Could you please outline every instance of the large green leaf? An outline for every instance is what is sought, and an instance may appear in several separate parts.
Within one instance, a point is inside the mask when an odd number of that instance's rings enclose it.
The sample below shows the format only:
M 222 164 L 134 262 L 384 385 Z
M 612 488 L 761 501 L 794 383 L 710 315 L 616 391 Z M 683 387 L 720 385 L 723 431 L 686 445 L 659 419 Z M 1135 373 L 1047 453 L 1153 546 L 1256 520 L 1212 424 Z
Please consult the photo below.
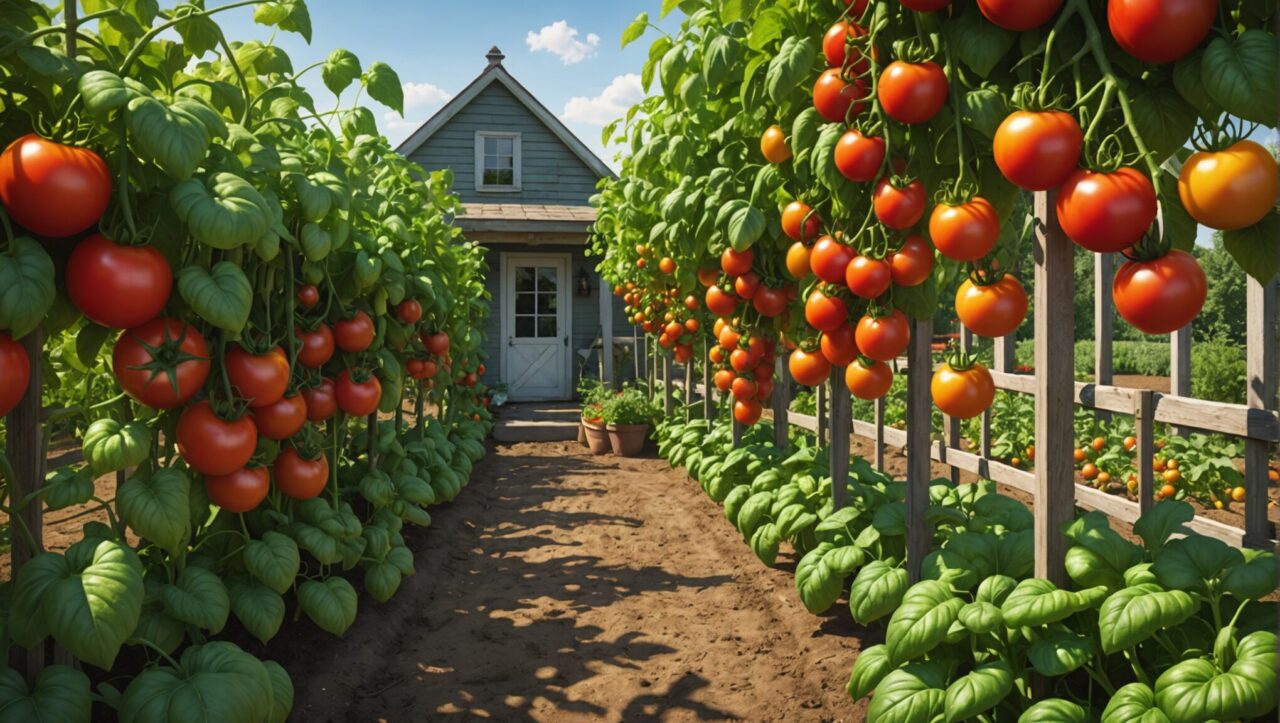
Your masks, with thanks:
M 1146 684 L 1136 682 L 1125 685 L 1118 689 L 1108 702 L 1103 712 L 1101 723 L 1170 723 L 1169 719 L 1156 705 L 1154 693 Z
M 368 68 L 364 74 L 362 79 L 370 97 L 382 104 L 395 110 L 403 115 L 404 108 L 403 89 L 399 78 L 395 71 L 388 65 L 380 61 L 374 61 Z
M 211 271 L 197 265 L 186 266 L 178 275 L 178 288 L 181 295 L 195 313 L 214 326 L 234 334 L 242 331 L 247 324 L 253 301 L 253 289 L 246 275 L 237 265 L 226 261 L 215 263 Z
M 1242 229 L 1223 232 L 1223 246 L 1245 272 L 1263 284 L 1269 283 L 1280 271 L 1280 244 L 1275 243 L 1275 239 L 1280 236 L 1280 216 L 1272 210 L 1258 224 Z
M 766 229 L 765 217 L 760 211 L 749 203 L 740 199 L 736 199 L 728 203 L 736 205 L 728 219 L 727 236 L 730 244 L 735 250 L 744 251 L 756 243 L 764 233 Z
M 947 683 L 947 672 L 939 663 L 931 662 L 913 663 L 888 673 L 877 686 L 867 713 L 867 720 L 879 723 L 916 723 L 922 721 L 932 721 L 944 712 Z
M 828 542 L 822 542 L 802 557 L 796 567 L 795 580 L 797 592 L 810 613 L 818 614 L 829 608 L 839 598 L 845 578 L 865 560 L 865 553 L 859 548 L 851 546 L 837 547 Z
M 0 669 L 0 723 L 87 723 L 91 716 L 92 702 L 89 677 L 80 671 L 63 665 L 52 665 L 40 671 L 33 687 L 29 688 L 21 674 L 10 668 Z
M 1217 539 L 1196 535 L 1170 541 L 1164 547 L 1152 568 L 1161 585 L 1167 588 L 1200 592 L 1206 592 L 1208 583 L 1219 579 L 1228 568 L 1242 563 L 1244 559 L 1240 551 Z
M 908 576 L 906 570 L 889 564 L 881 560 L 873 560 L 863 567 L 858 573 L 851 584 L 849 596 L 849 607 L 854 620 L 861 624 L 866 625 L 891 613 L 899 606 L 908 587 Z
M 1163 83 L 1154 82 L 1140 85 L 1131 99 L 1132 116 L 1135 127 L 1158 162 L 1164 161 L 1185 145 L 1194 130 L 1198 117 L 1197 111 L 1172 88 Z
M 328 55 L 321 68 L 323 83 L 335 96 L 339 95 L 354 81 L 361 75 L 361 68 L 358 58 L 352 53 L 345 49 L 336 49 Z
M 1157 585 L 1145 583 L 1122 589 L 1109 596 L 1103 603 L 1099 611 L 1098 625 L 1103 652 L 1110 654 L 1131 648 L 1144 641 L 1160 630 L 1172 628 L 1194 615 L 1199 608 L 1199 600 L 1180 590 L 1167 591 Z
M 151 434 L 146 426 L 136 422 L 125 424 L 111 418 L 104 418 L 93 422 L 86 431 L 82 440 L 82 446 L 84 457 L 94 475 L 99 476 L 139 465 L 148 458 L 151 450 Z
M 69 549 L 61 570 L 61 577 L 46 588 L 40 598 L 41 614 L 49 632 L 57 642 L 77 657 L 105 670 L 110 669 L 121 646 L 129 637 L 138 623 L 144 592 L 141 562 L 132 550 L 119 541 L 86 538 Z M 78 557 L 85 557 L 87 563 L 81 566 L 72 563 Z M 25 567 L 19 575 L 18 588 L 22 589 L 22 577 L 26 572 Z
M 78 88 L 85 106 L 92 114 L 105 117 L 110 111 L 125 107 L 130 100 L 140 95 L 139 91 L 128 84 L 117 74 L 104 70 L 92 70 L 79 77 Z
M 869 694 L 893 668 L 888 656 L 887 648 L 882 644 L 878 644 L 860 651 L 857 656 L 845 690 L 852 699 L 857 700 Z
M 959 612 L 957 618 L 960 624 L 974 634 L 984 634 L 992 632 L 1000 628 L 1003 624 L 1003 615 L 999 607 L 989 602 L 981 601 L 975 601 L 964 606 Z
M 1097 587 L 1078 592 L 1058 589 L 1053 583 L 1042 579 L 1032 578 L 1021 581 L 1002 604 L 1002 612 L 1007 626 L 1012 627 L 1031 627 L 1045 625 L 1062 620 L 1076 613 L 1093 607 L 1106 595 L 1106 588 Z
M 886 643 L 891 660 L 896 666 L 926 654 L 942 642 L 964 605 L 964 601 L 956 597 L 948 586 L 936 580 L 923 580 L 908 589 L 899 608 L 893 613 L 886 631 Z
M 1230 567 L 1221 579 L 1220 590 L 1241 599 L 1258 600 L 1275 591 L 1277 587 L 1277 559 L 1273 552 L 1244 548 L 1240 550 L 1244 557 L 1245 563 Z
M 268 673 L 273 691 L 272 708 L 268 723 L 286 723 L 293 706 L 295 693 L 290 676 L 282 666 L 271 660 L 266 660 L 262 662 Z
M 283 621 L 285 613 L 285 602 L 279 593 L 261 584 L 252 582 L 239 582 L 231 585 L 229 591 L 230 609 L 249 633 L 265 644 L 275 637 Z
M 1215 37 L 1204 51 L 1201 70 L 1204 88 L 1212 99 L 1227 112 L 1246 120 L 1264 124 L 1274 124 L 1277 104 L 1277 55 L 1279 51 L 1276 37 L 1266 30 L 1250 28 L 1237 37 L 1223 36 Z
M 385 602 L 393 596 L 400 586 L 402 579 L 401 571 L 393 564 L 385 561 L 372 563 L 365 568 L 364 583 L 365 590 L 378 602 Z
M 810 37 L 793 36 L 784 40 L 781 47 L 769 63 L 765 78 L 765 86 L 770 98 L 777 103 L 781 103 L 786 97 L 811 71 L 817 50 L 817 43 Z
M 203 121 L 179 104 L 169 105 L 150 97 L 137 97 L 129 101 L 128 110 L 129 127 L 134 148 L 141 158 L 152 161 L 174 180 L 181 181 L 189 178 L 196 172 L 208 151 L 210 135 Z
M 272 225 L 272 212 L 264 197 L 247 181 L 231 173 L 220 172 L 213 176 L 208 185 L 196 179 L 188 179 L 175 185 L 169 193 L 170 204 L 180 220 L 186 223 L 192 236 L 199 242 L 218 249 L 229 250 L 255 243 Z
M 1237 658 L 1227 671 L 1220 670 L 1212 661 L 1201 658 L 1181 661 L 1162 673 L 1156 681 L 1155 698 L 1160 709 L 1172 723 L 1200 723 L 1204 721 L 1224 721 L 1247 720 L 1266 714 L 1277 706 L 1276 635 L 1268 631 L 1259 631 L 1244 637 L 1237 647 Z
M 204 568 L 189 566 L 182 570 L 174 584 L 166 584 L 163 590 L 163 600 L 166 613 L 175 619 L 216 634 L 224 627 L 230 611 L 230 599 L 225 585 L 215 572 Z
M 1034 642 L 1027 650 L 1027 658 L 1037 672 L 1047 676 L 1062 676 L 1074 671 L 1089 661 L 1096 651 L 1092 637 L 1064 631 L 1056 631 Z
M 1018 723 L 1088 723 L 1093 720 L 1089 712 L 1078 703 L 1058 698 L 1052 698 L 1039 701 L 1025 710 L 1018 719 Z
M 345 579 L 338 577 L 328 577 L 322 581 L 308 580 L 298 588 L 298 598 L 301 608 L 313 622 L 322 629 L 338 636 L 342 636 L 354 621 L 357 613 L 358 597 L 355 590 Z
M 949 24 L 947 28 L 951 41 L 955 44 L 960 60 L 978 75 L 985 78 L 990 74 L 1000 60 L 1013 46 L 1017 39 L 1017 34 L 990 23 L 975 7 L 971 7 Z
M 1155 555 L 1172 534 L 1186 531 L 1184 524 L 1192 520 L 1195 513 L 1191 505 L 1184 501 L 1166 500 L 1156 504 L 1150 509 L 1142 514 L 1134 524 L 1134 531 L 1143 541 L 1148 551 Z
M 621 47 L 625 48 L 629 44 L 640 38 L 648 28 L 649 16 L 647 12 L 642 12 L 631 21 L 624 30 L 621 37 Z
M 139 536 L 170 550 L 175 550 L 185 544 L 188 535 L 190 511 L 189 481 L 184 473 L 176 469 L 162 468 L 153 473 L 141 468 L 120 487 L 117 496 L 117 507 L 122 518 Z
M 54 265 L 49 255 L 39 243 L 27 237 L 19 237 L 10 241 L 7 252 L 0 253 L 0 329 L 4 329 L 15 339 L 21 338 L 38 326 L 48 313 L 56 298 L 56 290 L 54 284 Z
M 1007 663 L 997 660 L 979 665 L 971 672 L 955 680 L 946 690 L 944 704 L 944 720 L 948 723 L 969 719 L 994 707 L 1010 693 L 1013 687 L 1014 676 Z
M 87 467 L 74 468 L 70 467 L 63 467 L 49 474 L 41 488 L 41 496 L 49 510 L 58 510 L 74 505 L 87 503 L 94 495 L 94 478 Z
M 264 722 L 273 711 L 274 697 L 271 675 L 261 661 L 229 642 L 217 641 L 187 648 L 180 660 L 180 668 L 157 666 L 144 670 L 125 690 L 119 711 L 120 719 L 132 723 L 158 723 L 235 721 Z

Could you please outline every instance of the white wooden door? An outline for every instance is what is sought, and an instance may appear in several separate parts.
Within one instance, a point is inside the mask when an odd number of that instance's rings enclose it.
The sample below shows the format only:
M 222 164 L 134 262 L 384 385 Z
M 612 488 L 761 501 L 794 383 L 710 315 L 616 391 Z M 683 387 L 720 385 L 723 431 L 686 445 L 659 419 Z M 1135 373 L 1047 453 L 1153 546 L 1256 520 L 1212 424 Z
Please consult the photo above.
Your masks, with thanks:
M 503 377 L 508 386 L 508 397 L 514 401 L 564 400 L 570 397 L 570 324 L 568 287 L 569 265 L 567 255 L 507 254 L 504 258 L 503 308 L 504 352 Z

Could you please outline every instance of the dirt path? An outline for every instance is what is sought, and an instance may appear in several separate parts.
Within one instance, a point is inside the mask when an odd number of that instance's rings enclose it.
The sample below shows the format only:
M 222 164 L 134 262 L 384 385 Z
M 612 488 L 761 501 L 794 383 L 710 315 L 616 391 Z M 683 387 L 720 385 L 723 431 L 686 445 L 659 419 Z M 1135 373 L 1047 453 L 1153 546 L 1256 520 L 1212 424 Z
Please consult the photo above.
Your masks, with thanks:
M 621 460 L 589 457 L 573 442 L 501 446 L 477 466 L 472 484 L 452 507 L 436 511 L 434 526 L 409 538 L 417 554 L 417 572 L 388 604 L 378 606 L 362 597 L 360 618 L 342 641 L 322 635 L 305 625 L 290 625 L 269 649 L 291 672 L 297 688 L 295 720 L 403 721 L 433 719 L 449 714 L 507 720 L 713 720 L 862 721 L 866 703 L 853 705 L 842 690 L 859 645 L 875 643 L 874 633 L 855 628 L 844 609 L 818 619 L 806 612 L 794 592 L 791 572 L 764 568 L 697 485 L 659 459 Z

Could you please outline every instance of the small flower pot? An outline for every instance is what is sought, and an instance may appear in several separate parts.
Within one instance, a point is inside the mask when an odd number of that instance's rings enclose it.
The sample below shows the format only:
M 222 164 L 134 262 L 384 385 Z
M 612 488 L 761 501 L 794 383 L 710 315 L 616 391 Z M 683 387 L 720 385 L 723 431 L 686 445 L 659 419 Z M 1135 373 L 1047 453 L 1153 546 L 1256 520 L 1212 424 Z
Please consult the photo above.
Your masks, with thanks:
M 615 425 L 611 424 L 606 427 L 610 444 L 615 455 L 625 457 L 631 457 L 638 456 L 643 448 L 649 432 L 649 425 L 645 424 L 633 425 Z
M 603 455 L 610 452 L 611 446 L 608 433 L 600 420 L 588 420 L 584 419 L 582 424 L 589 448 L 593 455 Z
M 584 447 L 589 447 L 589 444 L 585 424 L 585 420 L 580 419 L 580 423 L 578 433 L 578 443 Z

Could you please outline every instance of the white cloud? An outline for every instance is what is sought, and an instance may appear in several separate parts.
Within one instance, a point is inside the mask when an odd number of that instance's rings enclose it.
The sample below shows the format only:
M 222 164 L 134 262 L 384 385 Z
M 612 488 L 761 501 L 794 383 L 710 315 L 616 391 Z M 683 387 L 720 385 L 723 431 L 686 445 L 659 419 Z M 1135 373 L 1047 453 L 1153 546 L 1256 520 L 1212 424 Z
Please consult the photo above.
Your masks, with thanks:
M 392 111 L 385 112 L 383 116 L 384 127 L 389 130 L 417 129 L 436 110 L 453 97 L 450 93 L 431 83 L 404 82 L 403 89 L 405 108 L 405 116 L 401 117 L 399 113 Z
M 575 64 L 596 55 L 601 37 L 594 33 L 587 34 L 584 42 L 578 39 L 578 29 L 569 26 L 566 20 L 560 20 L 541 28 L 538 32 L 529 31 L 525 40 L 530 50 L 535 52 L 540 50 L 549 52 L 560 57 L 565 65 Z
M 629 73 L 624 75 L 616 76 L 606 88 L 596 97 L 572 97 L 566 104 L 561 117 L 563 121 L 598 126 L 602 126 L 624 115 L 631 106 L 643 99 L 644 95 L 640 74 Z

